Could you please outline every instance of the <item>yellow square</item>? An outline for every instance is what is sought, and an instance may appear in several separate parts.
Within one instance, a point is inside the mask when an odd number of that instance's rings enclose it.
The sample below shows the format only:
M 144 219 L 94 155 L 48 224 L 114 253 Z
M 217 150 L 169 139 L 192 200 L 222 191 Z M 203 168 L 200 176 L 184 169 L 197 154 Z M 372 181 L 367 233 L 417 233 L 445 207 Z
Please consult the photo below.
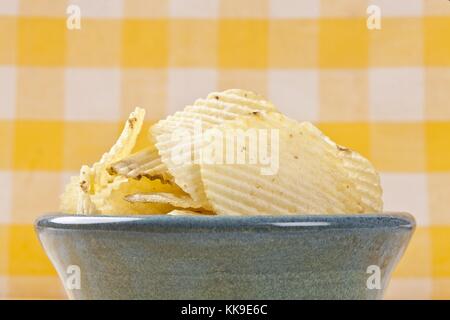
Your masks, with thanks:
M 19 118 L 26 119 L 42 119 L 55 120 L 63 118 L 64 112 L 64 70 L 60 68 L 26 67 L 19 67 L 17 70 L 17 102 L 16 113 Z
M 274 20 L 270 21 L 269 30 L 269 65 L 273 68 L 293 68 L 316 67 L 318 62 L 318 25 L 317 20 L 297 20 L 286 19 L 282 20 Z
M 363 68 L 368 66 L 368 31 L 365 19 L 352 18 L 346 19 L 320 19 L 319 30 L 319 63 L 322 68 Z
M 379 171 L 396 172 L 424 172 L 426 167 L 425 148 L 425 126 L 421 123 L 373 123 L 371 126 L 371 157 L 375 166 Z
M 124 2 L 124 16 L 128 18 L 134 17 L 149 18 L 156 18 L 167 17 L 169 12 L 169 0 L 154 0 L 150 1 L 146 0 L 128 0 Z
M 441 227 L 433 227 L 431 235 L 432 237 L 432 243 L 433 265 L 433 277 L 450 277 L 450 226 Z
M 122 26 L 120 20 L 108 19 L 97 20 L 91 19 L 82 19 L 82 28 L 79 30 L 73 30 L 67 33 L 67 64 L 70 66 L 80 66 L 97 67 L 116 66 L 120 65 L 121 45 L 121 30 Z
M 420 278 L 429 277 L 432 275 L 432 259 L 430 229 L 428 228 L 417 228 L 414 233 L 406 250 L 397 267 L 394 271 L 393 276 L 396 277 Z
M 421 18 L 397 18 L 382 18 L 382 30 L 374 30 L 369 33 L 370 39 L 370 64 L 374 66 L 415 66 L 423 64 L 423 30 Z
M 22 299 L 55 300 L 63 300 L 67 299 L 64 289 L 60 280 L 57 276 L 14 276 L 8 278 L 9 295 L 8 299 Z
M 320 121 L 360 121 L 368 119 L 368 74 L 366 70 L 321 70 L 319 83 L 320 103 L 319 117 Z
M 450 79 L 450 73 L 448 68 L 426 68 L 425 73 L 425 111 L 426 119 L 439 121 L 445 119 L 450 120 L 450 108 L 449 104 L 450 98 L 450 91 L 449 87 Z
M 14 169 L 19 170 L 58 170 L 62 169 L 63 155 L 63 141 L 64 131 L 63 124 L 55 121 L 33 121 L 21 120 L 16 122 L 15 129 Z
M 345 122 L 339 123 L 328 123 L 322 122 L 318 123 L 318 127 L 322 130 L 324 134 L 331 138 L 332 140 L 341 145 L 356 151 L 366 157 L 370 157 L 370 152 L 369 125 L 366 123 L 360 123 L 356 122 L 346 123 Z
M 118 123 L 93 123 L 71 122 L 66 122 L 64 125 L 64 157 L 63 168 L 66 170 L 78 171 L 82 165 L 86 164 L 91 165 L 99 160 L 103 154 L 109 150 L 117 139 L 119 135 L 119 129 L 120 127 Z M 91 138 L 95 136 L 95 140 Z
M 13 151 L 14 133 L 14 122 L 8 121 L 0 120 L 0 150 L 2 150 L 2 154 L 0 157 L 0 170 L 8 170 L 12 168 L 12 163 L 13 159 L 12 155 Z
M 367 0 L 357 0 L 359 1 L 351 0 L 320 0 L 320 11 L 322 16 L 331 17 L 361 17 L 366 16 L 366 11 L 369 4 Z
M 12 201 L 12 212 L 11 219 L 14 224 L 33 224 L 36 218 L 44 214 L 58 212 L 59 206 L 59 199 L 63 189 L 60 174 L 55 172 L 31 171 L 21 171 L 17 172 L 13 172 Z
M 226 90 L 232 88 L 240 88 L 252 91 L 262 95 L 266 97 L 268 96 L 268 82 L 267 75 L 266 71 L 252 70 L 222 70 L 219 72 L 218 85 L 218 90 Z
M 170 65 L 176 67 L 215 67 L 217 63 L 217 22 L 214 20 L 189 20 L 175 19 L 170 22 Z
M 246 1 L 238 0 L 227 0 L 225 1 L 220 1 L 220 6 L 219 11 L 221 17 L 235 18 L 239 17 L 246 18 L 264 18 L 268 16 L 269 10 L 269 0 L 244 0 Z
M 66 11 L 70 1 L 68 0 L 20 0 L 20 7 L 19 5 L 20 14 L 26 16 L 66 16 Z
M 9 229 L 7 225 L 1 224 L 0 225 L 0 276 L 9 274 L 8 273 L 8 254 L 9 234 Z
M 450 122 L 427 122 L 426 125 L 426 138 L 427 148 L 426 152 L 427 156 L 427 169 L 430 171 L 450 171 Z
M 431 225 L 450 225 L 450 207 L 448 204 L 448 198 L 450 194 L 450 173 L 446 172 L 440 173 L 428 173 L 428 202 L 430 218 Z
M 9 246 L 9 267 L 8 274 L 14 276 L 42 276 L 55 275 L 56 273 L 39 242 L 36 234 L 33 225 L 13 225 L 10 227 Z
M 46 66 L 59 66 L 64 64 L 66 51 L 66 26 L 65 19 L 51 18 L 36 18 L 28 17 L 26 18 L 19 18 L 18 23 L 18 63 L 21 65 Z
M 126 117 L 138 106 L 147 109 L 146 118 L 152 120 L 159 120 L 165 116 L 167 108 L 167 87 L 168 79 L 167 70 L 157 69 L 122 69 L 121 85 L 122 89 L 121 99 L 122 109 L 122 117 Z
M 426 17 L 424 21 L 425 35 L 425 64 L 428 66 L 450 66 L 450 43 L 449 39 L 450 31 L 450 17 Z
M 166 67 L 168 62 L 168 24 L 167 20 L 123 20 L 123 35 L 122 64 L 126 67 Z
M 16 60 L 17 28 L 17 19 L 12 17 L 0 16 L 0 64 L 14 64 Z
M 219 65 L 223 68 L 264 68 L 267 66 L 268 54 L 267 42 L 268 42 L 268 20 L 238 20 L 224 19 L 219 21 Z

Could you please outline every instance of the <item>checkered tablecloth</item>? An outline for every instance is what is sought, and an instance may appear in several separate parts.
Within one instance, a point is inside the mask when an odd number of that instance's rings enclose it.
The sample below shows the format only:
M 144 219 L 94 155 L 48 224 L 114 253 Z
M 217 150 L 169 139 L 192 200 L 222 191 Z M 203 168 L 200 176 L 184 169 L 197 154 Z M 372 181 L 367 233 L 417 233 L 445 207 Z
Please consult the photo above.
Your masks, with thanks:
M 283 111 L 292 117 L 317 123 L 323 131 L 339 143 L 353 148 L 370 158 L 380 171 L 385 192 L 385 210 L 412 212 L 418 221 L 418 227 L 410 246 L 396 271 L 386 298 L 450 298 L 450 2 L 445 0 L 84 0 L 0 0 L 0 298 L 65 298 L 55 272 L 43 252 L 33 231 L 32 221 L 43 213 L 56 211 L 64 182 L 84 164 L 94 162 L 115 140 L 124 117 L 137 105 L 148 109 L 148 124 L 179 109 L 211 91 L 235 87 L 253 90 L 266 95 Z M 366 25 L 367 7 L 375 3 L 381 10 L 381 30 L 369 30 Z M 81 11 L 81 29 L 67 29 L 67 17 L 74 12 L 73 7 Z

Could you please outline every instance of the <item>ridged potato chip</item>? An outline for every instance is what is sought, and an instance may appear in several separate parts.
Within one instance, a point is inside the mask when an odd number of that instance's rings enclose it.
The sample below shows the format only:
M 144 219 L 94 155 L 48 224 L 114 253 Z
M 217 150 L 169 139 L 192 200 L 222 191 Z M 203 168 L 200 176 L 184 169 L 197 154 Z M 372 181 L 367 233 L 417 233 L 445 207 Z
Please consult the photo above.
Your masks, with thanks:
M 188 209 L 189 208 L 198 209 L 202 207 L 199 204 L 192 200 L 191 196 L 184 194 L 180 194 L 170 193 L 159 192 L 155 193 L 138 193 L 129 195 L 124 198 L 131 203 L 139 203 L 137 202 L 146 203 L 157 203 L 170 204 L 175 207 Z
M 64 213 L 71 214 L 76 214 L 77 212 L 80 190 L 80 176 L 72 176 L 69 182 L 66 186 L 64 192 L 60 198 L 60 211 Z
M 264 215 L 287 214 L 324 214 L 380 212 L 382 208 L 381 193 L 378 176 L 370 163 L 360 156 L 335 144 L 318 129 L 308 122 L 301 123 L 274 112 L 261 112 L 252 117 L 242 118 L 224 123 L 218 128 L 223 132 L 258 132 L 254 136 L 259 137 L 259 132 L 266 132 L 267 137 L 272 132 L 279 132 L 277 142 L 261 139 L 257 141 L 258 147 L 267 143 L 265 156 L 275 150 L 275 157 L 271 161 L 277 162 L 276 170 L 269 171 L 272 164 L 267 161 L 267 156 L 263 161 L 256 156 L 251 164 L 250 143 L 236 153 L 242 152 L 246 154 L 247 162 L 243 164 L 234 163 L 218 165 L 213 157 L 200 165 L 201 177 L 207 198 L 211 203 L 215 213 L 221 215 Z M 223 134 L 223 145 L 228 146 L 233 144 L 229 135 Z
M 99 214 L 117 215 L 152 214 L 164 214 L 175 209 L 175 207 L 167 203 L 145 202 L 138 202 L 132 203 L 126 200 L 126 197 L 131 194 L 142 192 L 147 193 L 164 192 L 171 193 L 178 193 L 182 192 L 181 189 L 176 186 L 162 183 L 158 180 L 150 180 L 145 177 L 139 180 L 130 179 L 119 176 L 115 178 L 116 183 L 109 184 L 109 187 L 92 196 L 93 201 L 95 204 Z
M 273 105 L 257 94 L 239 89 L 233 89 L 220 92 L 214 92 L 150 127 L 149 147 L 132 154 L 143 125 L 145 111 L 138 108 L 131 114 L 117 142 L 93 167 L 82 166 L 79 176 L 72 177 L 61 198 L 61 211 L 67 213 L 90 214 L 165 214 L 177 216 L 232 215 L 332 214 L 345 213 L 374 213 L 382 211 L 382 191 L 378 174 L 368 160 L 359 154 L 335 143 L 309 122 L 298 122 L 279 113 Z
M 85 165 L 81 168 L 79 177 L 72 177 L 70 182 L 66 188 L 64 193 L 61 197 L 61 211 L 65 213 L 92 214 L 101 213 L 101 208 L 97 207 L 98 204 L 102 205 L 99 197 L 108 198 L 113 190 L 119 189 L 122 184 L 129 180 L 125 178 L 117 178 L 113 177 L 108 173 L 107 168 L 113 163 L 129 155 L 135 146 L 137 138 L 140 133 L 143 123 L 145 115 L 145 109 L 137 108 L 130 115 L 120 136 L 109 152 L 105 153 L 100 160 L 91 167 Z
M 109 166 L 107 170 L 112 175 L 119 175 L 134 179 L 139 179 L 142 177 L 146 177 L 152 180 L 158 179 L 162 182 L 172 183 L 173 179 L 167 168 L 161 161 L 158 151 L 154 145 L 152 145 L 119 161 Z
M 96 190 L 105 187 L 111 180 L 111 176 L 106 169 L 112 164 L 130 155 L 135 145 L 143 124 L 145 116 L 145 110 L 137 107 L 130 115 L 119 138 L 110 151 L 104 154 L 100 160 L 92 166 L 93 180 L 94 185 L 92 187 Z
M 80 185 L 79 192 L 78 202 L 77 209 L 77 213 L 86 215 L 93 214 L 97 214 L 97 209 L 95 205 L 91 200 L 92 184 L 91 168 L 85 164 L 81 169 L 80 172 L 79 187 Z
M 347 173 L 354 182 L 356 188 L 356 192 L 361 198 L 361 206 L 363 207 L 363 211 L 367 213 L 378 213 L 382 211 L 383 204 L 382 201 L 382 190 L 379 175 L 375 169 L 369 161 L 358 153 L 347 148 L 339 146 L 340 156 L 344 162 L 344 167 L 347 169 Z
M 202 148 L 199 144 L 203 143 L 202 131 L 218 126 L 225 122 L 244 116 L 251 115 L 256 112 L 267 111 L 276 111 L 275 107 L 269 102 L 254 93 L 242 90 L 233 89 L 222 92 L 210 93 L 206 99 L 198 99 L 192 106 L 188 106 L 183 110 L 156 123 L 151 129 L 151 134 L 154 139 L 162 161 L 166 165 L 176 184 L 180 186 L 200 206 L 210 210 L 210 205 L 203 189 L 197 158 L 197 151 Z
M 91 192 L 91 169 L 85 165 L 80 170 L 80 175 L 71 177 L 70 182 L 66 185 L 64 193 L 61 195 L 60 210 L 61 212 L 71 214 L 95 214 L 97 211 L 95 205 L 91 200 L 90 196 Z
M 212 214 L 198 213 L 200 212 L 186 210 L 182 210 L 176 209 L 178 210 L 174 210 L 168 213 L 167 214 L 167 215 L 174 216 L 208 216 L 212 216 Z

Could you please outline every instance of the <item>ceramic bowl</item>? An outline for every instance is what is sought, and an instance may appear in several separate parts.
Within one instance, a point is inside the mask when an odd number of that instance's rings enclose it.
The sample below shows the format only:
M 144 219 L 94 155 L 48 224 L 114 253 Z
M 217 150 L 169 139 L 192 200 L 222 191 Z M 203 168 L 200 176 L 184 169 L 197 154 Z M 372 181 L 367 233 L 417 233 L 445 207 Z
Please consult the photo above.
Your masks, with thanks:
M 229 216 L 211 217 L 155 216 L 82 216 L 64 215 L 46 216 L 36 221 L 36 229 L 44 249 L 55 267 L 69 297 L 73 299 L 381 299 L 389 282 L 390 276 L 408 244 L 415 227 L 414 218 L 407 214 L 375 214 L 371 215 L 316 215 L 233 217 Z

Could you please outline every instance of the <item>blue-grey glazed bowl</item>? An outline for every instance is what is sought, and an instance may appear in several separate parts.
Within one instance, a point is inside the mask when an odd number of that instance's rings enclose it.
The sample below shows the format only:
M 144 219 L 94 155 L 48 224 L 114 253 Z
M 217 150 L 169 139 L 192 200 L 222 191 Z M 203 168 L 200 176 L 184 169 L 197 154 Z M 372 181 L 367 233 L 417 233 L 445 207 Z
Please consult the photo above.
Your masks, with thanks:
M 36 221 L 36 229 L 42 244 L 65 286 L 68 296 L 74 299 L 380 299 L 389 281 L 391 273 L 405 250 L 415 228 L 414 218 L 407 214 L 376 214 L 372 215 L 318 215 L 237 217 L 145 216 L 80 216 L 58 215 L 44 217 Z

